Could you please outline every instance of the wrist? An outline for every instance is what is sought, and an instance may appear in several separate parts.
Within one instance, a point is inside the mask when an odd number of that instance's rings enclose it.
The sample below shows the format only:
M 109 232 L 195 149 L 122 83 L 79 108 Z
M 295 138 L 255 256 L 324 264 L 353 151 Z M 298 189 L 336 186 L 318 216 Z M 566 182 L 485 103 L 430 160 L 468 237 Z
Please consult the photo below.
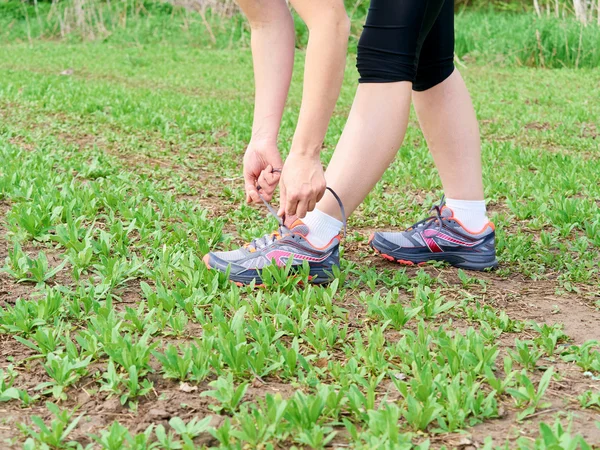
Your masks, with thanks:
M 255 136 L 253 135 L 247 147 L 251 147 L 259 149 L 262 148 L 277 147 L 277 136 Z
M 319 159 L 322 146 L 321 144 L 305 145 L 296 145 L 292 144 L 290 151 L 290 155 L 294 155 L 302 157 L 310 158 Z

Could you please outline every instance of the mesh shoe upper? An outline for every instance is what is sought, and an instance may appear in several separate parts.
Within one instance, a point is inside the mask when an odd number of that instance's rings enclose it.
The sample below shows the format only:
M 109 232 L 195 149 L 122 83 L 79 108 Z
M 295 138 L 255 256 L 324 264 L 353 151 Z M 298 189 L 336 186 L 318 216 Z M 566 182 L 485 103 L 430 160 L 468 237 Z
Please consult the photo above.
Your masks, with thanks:
M 305 237 L 308 233 L 308 227 L 300 221 L 296 222 L 287 232 L 282 230 L 278 232 L 256 239 L 244 247 L 231 251 L 211 253 L 212 259 L 216 259 L 241 268 L 260 270 L 274 261 L 278 266 L 285 266 L 290 258 L 294 259 L 292 265 L 301 264 L 305 261 L 312 263 L 321 263 L 331 265 L 333 261 L 339 261 L 338 253 L 339 237 L 334 238 L 329 245 L 322 249 L 315 248 Z M 327 261 L 331 256 L 335 257 L 331 261 Z
M 433 252 L 450 251 L 454 248 L 469 249 L 477 248 L 478 251 L 494 251 L 494 229 L 491 223 L 478 233 L 472 233 L 464 228 L 458 221 L 454 219 L 452 210 L 442 204 L 437 208 L 438 214 L 420 222 L 403 232 L 377 232 L 377 236 L 394 245 L 407 250 L 419 248 Z
M 471 233 L 455 220 L 452 219 L 453 215 L 452 210 L 445 205 L 440 212 L 441 223 L 434 217 L 416 224 L 404 232 L 383 232 L 378 234 L 388 241 L 401 247 L 407 248 L 435 246 L 436 243 L 445 247 L 450 247 L 471 246 L 478 245 L 478 240 L 487 236 L 494 231 L 493 227 L 489 225 L 479 233 Z
M 256 239 L 239 249 L 225 252 L 212 252 L 204 256 L 203 260 L 208 268 L 229 273 L 229 279 L 240 284 L 249 284 L 253 282 L 261 282 L 260 270 L 274 262 L 279 266 L 286 266 L 290 260 L 293 266 L 302 265 L 305 261 L 309 263 L 311 283 L 322 284 L 331 279 L 332 268 L 339 265 L 339 253 L 340 235 L 333 238 L 329 244 L 322 248 L 315 247 L 306 238 L 310 230 L 302 221 L 298 220 L 288 228 L 271 205 L 261 196 L 263 202 L 271 214 L 279 220 L 280 226 L 278 231 Z M 331 193 L 339 204 L 343 219 L 344 235 L 346 228 L 346 216 L 344 207 L 340 197 L 328 186 L 326 189 Z

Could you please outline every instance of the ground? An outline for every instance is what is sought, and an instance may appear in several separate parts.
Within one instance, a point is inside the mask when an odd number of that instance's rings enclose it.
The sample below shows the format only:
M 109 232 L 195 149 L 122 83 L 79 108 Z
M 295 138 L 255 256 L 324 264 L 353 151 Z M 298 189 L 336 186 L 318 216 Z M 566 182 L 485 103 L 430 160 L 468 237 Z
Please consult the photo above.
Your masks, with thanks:
M 141 448 L 155 440 L 161 448 L 226 447 L 237 448 L 344 447 L 367 448 L 480 448 L 489 436 L 495 446 L 549 448 L 538 438 L 546 425 L 565 442 L 600 445 L 600 350 L 592 340 L 600 338 L 600 217 L 599 80 L 594 71 L 462 66 L 482 127 L 486 190 L 491 217 L 497 225 L 500 269 L 487 273 L 462 272 L 442 265 L 403 268 L 376 257 L 367 246 L 368 235 L 375 229 L 401 229 L 422 218 L 441 195 L 440 183 L 415 118 L 395 162 L 349 223 L 339 281 L 328 287 L 308 288 L 299 277 L 286 282 L 276 270 L 266 289 L 239 288 L 205 269 L 200 258 L 211 248 L 228 249 L 272 230 L 275 224 L 263 208 L 244 205 L 240 161 L 250 133 L 253 91 L 249 51 L 208 51 L 186 48 L 41 43 L 32 47 L 20 44 L 0 45 L 0 260 L 0 337 L 2 448 L 61 446 L 31 418 L 38 416 L 55 430 L 82 414 L 82 418 L 62 441 L 103 448 Z M 328 162 L 349 110 L 358 77 L 350 57 L 343 92 L 324 146 L 323 161 Z M 279 144 L 284 152 L 289 145 L 301 95 L 301 80 L 295 78 Z M 67 416 L 58 419 L 45 402 L 56 403 Z M 185 431 L 172 419 L 178 417 L 188 424 Z M 557 421 L 570 430 L 562 438 Z M 295 72 L 301 73 L 301 54 Z

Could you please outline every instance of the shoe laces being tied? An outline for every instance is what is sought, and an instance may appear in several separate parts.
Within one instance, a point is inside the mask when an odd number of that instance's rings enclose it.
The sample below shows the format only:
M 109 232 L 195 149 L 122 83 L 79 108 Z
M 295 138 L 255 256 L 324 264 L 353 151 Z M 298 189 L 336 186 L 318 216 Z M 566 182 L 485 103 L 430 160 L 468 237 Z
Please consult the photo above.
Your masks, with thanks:
M 430 225 L 432 221 L 436 221 L 437 223 L 436 231 L 439 232 L 442 230 L 443 225 L 443 221 L 442 210 L 445 205 L 445 195 L 443 195 L 439 203 L 433 206 L 429 210 L 429 212 L 435 211 L 435 214 L 420 221 L 416 223 L 410 227 L 405 230 L 410 231 L 420 227 L 425 227 Z
M 263 248 L 292 233 L 292 232 L 284 223 L 284 219 L 278 216 L 276 211 L 264 198 L 260 193 L 260 186 L 258 186 L 259 189 L 258 194 L 271 215 L 276 218 L 279 224 L 278 230 L 255 239 L 244 246 L 252 252 L 254 252 Z M 337 201 L 341 211 L 344 233 L 344 237 L 346 236 L 347 228 L 347 220 L 344 206 L 340 198 L 331 187 L 326 188 L 331 193 Z

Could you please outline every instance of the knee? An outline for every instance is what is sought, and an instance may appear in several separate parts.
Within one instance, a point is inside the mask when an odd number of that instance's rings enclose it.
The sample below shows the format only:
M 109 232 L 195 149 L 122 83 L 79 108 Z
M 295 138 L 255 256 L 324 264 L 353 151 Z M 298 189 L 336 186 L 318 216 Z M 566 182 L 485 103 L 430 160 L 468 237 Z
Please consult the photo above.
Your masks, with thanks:
M 419 92 L 428 90 L 436 86 L 446 80 L 453 72 L 455 68 L 453 58 L 453 56 L 430 63 L 420 64 L 419 65 L 413 84 L 413 90 Z
M 320 32 L 324 30 L 347 41 L 350 35 L 351 22 L 342 2 L 324 8 L 320 8 L 313 10 L 299 12 L 300 15 L 310 32 Z
M 242 9 L 248 21 L 252 31 L 257 31 L 267 29 L 279 28 L 283 24 L 293 25 L 293 20 L 292 15 L 285 2 L 278 2 L 244 2 L 242 5 Z

